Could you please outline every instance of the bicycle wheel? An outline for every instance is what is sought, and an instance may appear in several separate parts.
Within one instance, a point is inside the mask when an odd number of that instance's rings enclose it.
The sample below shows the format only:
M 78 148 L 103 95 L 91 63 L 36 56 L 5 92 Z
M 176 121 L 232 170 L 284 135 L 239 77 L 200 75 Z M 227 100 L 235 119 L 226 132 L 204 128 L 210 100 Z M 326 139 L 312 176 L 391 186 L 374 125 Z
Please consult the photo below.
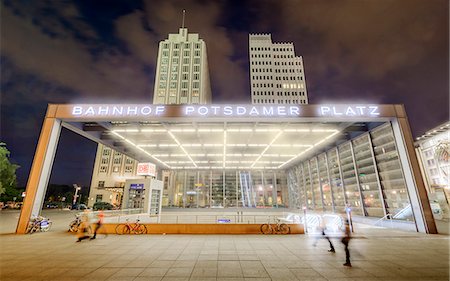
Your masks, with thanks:
M 131 230 L 131 226 L 127 225 L 125 225 L 125 228 L 124 226 L 122 234 L 130 234 Z
M 262 224 L 260 228 L 261 232 L 261 233 L 266 234 L 272 234 L 272 226 L 269 224 Z
M 77 222 L 72 222 L 69 226 L 69 232 L 76 232 L 78 231 L 79 223 Z
M 145 234 L 147 233 L 147 229 L 146 226 L 141 224 L 142 225 L 140 225 L 135 229 L 135 233 L 138 234 Z
M 286 224 L 283 223 L 279 225 L 279 233 L 284 234 L 289 234 L 290 232 L 290 227 Z
M 127 225 L 123 224 L 118 224 L 120 225 L 117 225 L 115 230 L 116 234 L 117 234 L 121 235 L 125 233 L 124 230 L 126 228 L 128 228 Z

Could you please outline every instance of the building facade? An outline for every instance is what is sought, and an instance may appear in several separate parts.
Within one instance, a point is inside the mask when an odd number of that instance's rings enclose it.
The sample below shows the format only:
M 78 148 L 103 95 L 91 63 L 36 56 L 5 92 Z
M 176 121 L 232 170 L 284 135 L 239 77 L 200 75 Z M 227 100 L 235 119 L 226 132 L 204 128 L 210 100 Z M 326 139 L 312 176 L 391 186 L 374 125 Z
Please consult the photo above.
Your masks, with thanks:
M 249 41 L 250 74 L 251 88 L 251 96 L 253 104 L 308 104 L 308 97 L 302 56 L 295 56 L 294 45 L 291 43 L 273 43 L 270 34 L 249 34 Z
M 447 122 L 430 130 L 420 137 L 418 137 L 415 143 L 416 148 L 416 152 L 419 158 L 426 187 L 435 219 L 449 221 L 450 219 L 449 205 L 450 195 L 450 122 Z
M 198 34 L 189 34 L 187 28 L 180 28 L 178 34 L 169 34 L 168 39 L 160 42 L 159 47 L 154 91 L 153 104 L 204 104 L 211 103 L 211 91 L 207 57 L 206 45 L 204 41 L 200 39 Z

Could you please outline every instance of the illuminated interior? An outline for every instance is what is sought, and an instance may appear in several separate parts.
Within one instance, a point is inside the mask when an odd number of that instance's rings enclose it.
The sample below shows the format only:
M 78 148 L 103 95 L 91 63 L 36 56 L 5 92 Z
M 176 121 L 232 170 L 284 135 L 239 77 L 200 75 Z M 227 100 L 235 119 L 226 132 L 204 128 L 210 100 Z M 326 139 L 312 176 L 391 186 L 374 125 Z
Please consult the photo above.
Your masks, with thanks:
M 100 138 L 101 142 L 138 160 L 150 161 L 164 169 L 242 169 L 246 170 L 285 169 L 299 160 L 304 156 L 325 147 L 329 144 L 349 139 L 355 133 L 367 131 L 370 126 L 365 123 L 335 122 L 318 123 L 306 122 L 291 122 L 287 123 L 269 122 L 138 122 L 134 123 L 120 122 L 111 122 L 107 124 L 89 123 L 83 124 L 83 131 L 88 132 L 96 132 L 101 131 Z M 371 127 L 380 124 L 375 122 Z

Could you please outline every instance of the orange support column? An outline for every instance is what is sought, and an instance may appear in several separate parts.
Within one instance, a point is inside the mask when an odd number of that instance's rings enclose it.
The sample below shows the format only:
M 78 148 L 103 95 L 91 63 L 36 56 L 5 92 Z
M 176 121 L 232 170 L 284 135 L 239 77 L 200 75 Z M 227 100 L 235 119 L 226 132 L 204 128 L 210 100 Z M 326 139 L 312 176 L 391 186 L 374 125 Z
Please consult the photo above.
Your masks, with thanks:
M 36 216 L 40 214 L 53 162 L 61 130 L 61 121 L 55 118 L 56 109 L 56 105 L 48 105 L 47 112 L 42 128 L 32 165 L 26 189 L 26 194 L 20 215 L 16 230 L 16 234 L 25 234 L 29 221 L 31 216 Z

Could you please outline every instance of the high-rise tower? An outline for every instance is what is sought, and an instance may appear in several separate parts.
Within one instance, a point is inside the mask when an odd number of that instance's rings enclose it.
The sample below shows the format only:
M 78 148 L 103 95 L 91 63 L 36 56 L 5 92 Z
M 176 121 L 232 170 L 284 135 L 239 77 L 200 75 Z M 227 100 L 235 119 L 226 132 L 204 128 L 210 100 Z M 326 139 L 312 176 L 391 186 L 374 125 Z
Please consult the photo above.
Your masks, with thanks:
M 160 42 L 159 47 L 153 100 L 153 104 L 204 104 L 211 103 L 211 91 L 205 42 L 196 34 L 189 34 L 183 23 L 178 34 L 169 34 L 168 39 Z M 125 179 L 140 178 L 136 175 L 137 161 L 99 143 L 95 160 L 88 204 L 91 208 L 95 202 L 105 201 L 117 205 L 121 203 Z M 168 171 L 162 171 L 162 178 L 164 182 L 168 181 Z M 163 202 L 167 195 L 168 191 L 164 190 Z
M 211 103 L 211 91 L 209 73 L 207 59 L 206 45 L 204 41 L 200 39 L 198 34 L 189 34 L 187 28 L 181 27 L 178 34 L 169 34 L 168 39 L 160 42 L 159 45 L 158 57 L 153 100 L 153 104 L 204 104 Z
M 308 100 L 306 84 L 302 57 L 295 55 L 293 43 L 273 43 L 270 34 L 249 34 L 249 41 L 250 67 L 250 74 L 252 101 L 253 104 L 308 104 Z

